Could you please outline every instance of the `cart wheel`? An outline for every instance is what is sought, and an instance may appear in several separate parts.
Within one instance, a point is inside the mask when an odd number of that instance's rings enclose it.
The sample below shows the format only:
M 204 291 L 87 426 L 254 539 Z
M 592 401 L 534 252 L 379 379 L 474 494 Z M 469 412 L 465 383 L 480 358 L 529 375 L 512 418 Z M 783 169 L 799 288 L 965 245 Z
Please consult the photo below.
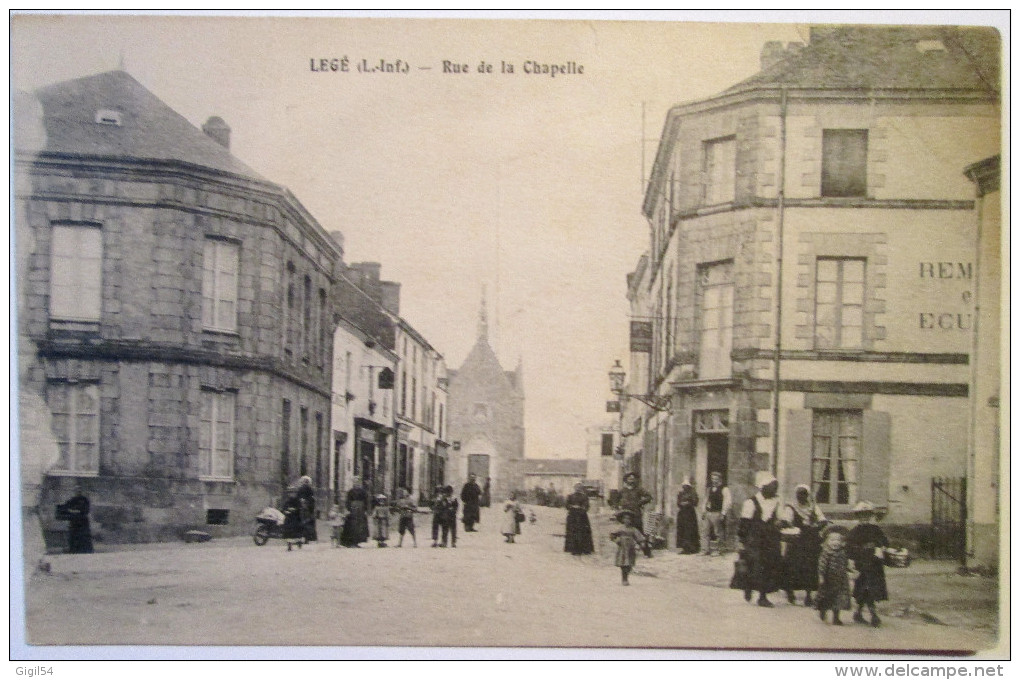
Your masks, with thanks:
M 269 539 L 269 535 L 267 531 L 263 526 L 259 526 L 253 535 L 253 542 L 258 546 L 262 546 L 266 544 Z

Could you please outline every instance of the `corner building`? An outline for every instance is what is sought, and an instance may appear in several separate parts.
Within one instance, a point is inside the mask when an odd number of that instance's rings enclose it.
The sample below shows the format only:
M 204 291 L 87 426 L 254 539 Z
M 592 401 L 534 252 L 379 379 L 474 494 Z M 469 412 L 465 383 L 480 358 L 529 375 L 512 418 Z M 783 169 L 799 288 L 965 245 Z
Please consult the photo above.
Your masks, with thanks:
M 91 500 L 92 529 L 97 541 L 115 543 L 176 539 L 192 528 L 223 536 L 248 532 L 257 511 L 276 502 L 285 488 L 303 474 L 314 479 L 320 508 L 328 502 L 328 455 L 332 337 L 330 291 L 341 250 L 288 190 L 261 177 L 229 153 L 229 128 L 217 117 L 198 130 L 122 70 L 46 86 L 33 94 L 19 93 L 15 133 L 15 225 L 17 242 L 19 378 L 23 488 L 30 496 L 51 549 L 62 550 L 64 524 L 54 520 L 54 504 L 68 500 L 78 485 Z
M 788 499 L 797 484 L 807 484 L 827 516 L 844 517 L 858 500 L 868 500 L 885 509 L 887 530 L 924 544 L 941 539 L 932 532 L 934 484 L 965 477 L 967 470 L 968 389 L 977 231 L 974 191 L 961 169 L 999 151 L 998 36 L 990 29 L 813 27 L 809 44 L 765 44 L 760 73 L 710 99 L 677 106 L 668 113 L 643 206 L 650 228 L 650 248 L 628 280 L 632 317 L 652 324 L 651 351 L 632 352 L 629 392 L 663 397 L 669 409 L 655 410 L 629 399 L 624 408 L 626 466 L 639 470 L 660 511 L 675 517 L 675 496 L 688 475 L 703 495 L 710 471 L 721 472 L 734 493 L 734 514 L 753 489 L 755 471 L 774 471 Z

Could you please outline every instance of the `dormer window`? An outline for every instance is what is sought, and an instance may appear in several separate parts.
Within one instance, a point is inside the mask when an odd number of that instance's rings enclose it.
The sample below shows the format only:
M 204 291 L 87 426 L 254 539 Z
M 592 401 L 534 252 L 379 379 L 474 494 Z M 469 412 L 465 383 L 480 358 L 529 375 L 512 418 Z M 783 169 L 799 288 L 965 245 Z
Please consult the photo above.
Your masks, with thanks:
M 920 40 L 916 42 L 915 46 L 918 52 L 924 53 L 936 51 L 937 52 L 943 52 L 947 50 L 944 44 L 941 40 L 933 39 L 929 39 L 927 40 Z
M 96 112 L 95 122 L 102 125 L 121 126 L 122 124 L 122 115 L 120 111 L 108 109 L 101 109 Z

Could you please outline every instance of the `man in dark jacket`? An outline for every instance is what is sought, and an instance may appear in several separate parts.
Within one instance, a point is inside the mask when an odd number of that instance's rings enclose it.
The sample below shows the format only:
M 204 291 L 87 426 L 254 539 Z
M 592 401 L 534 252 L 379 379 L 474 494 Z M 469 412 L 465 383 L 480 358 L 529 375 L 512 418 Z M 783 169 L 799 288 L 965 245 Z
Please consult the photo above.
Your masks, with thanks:
M 463 521 L 466 532 L 475 532 L 474 525 L 480 521 L 480 499 L 482 494 L 482 490 L 476 482 L 476 475 L 471 474 L 468 481 L 462 488 L 460 498 L 463 503 Z

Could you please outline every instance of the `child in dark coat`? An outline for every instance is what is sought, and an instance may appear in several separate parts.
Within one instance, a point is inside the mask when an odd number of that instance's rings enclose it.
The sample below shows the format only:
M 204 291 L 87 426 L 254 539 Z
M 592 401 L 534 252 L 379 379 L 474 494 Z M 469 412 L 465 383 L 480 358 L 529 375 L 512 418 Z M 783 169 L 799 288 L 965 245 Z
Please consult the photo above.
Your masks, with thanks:
M 865 500 L 856 505 L 853 512 L 858 523 L 850 532 L 848 538 L 849 554 L 859 574 L 855 582 L 853 595 L 858 607 L 853 617 L 855 622 L 864 623 L 863 609 L 866 605 L 872 618 L 870 622 L 873 627 L 880 627 L 881 621 L 876 611 L 876 602 L 888 599 L 888 595 L 884 570 L 884 550 L 889 544 L 884 532 L 876 525 L 876 511 L 873 505 Z
M 846 542 L 847 530 L 840 525 L 829 525 L 822 533 L 823 543 L 817 566 L 819 582 L 816 605 L 821 619 L 825 621 L 826 613 L 831 610 L 833 614 L 833 625 L 843 625 L 840 619 L 840 611 L 851 609 Z

